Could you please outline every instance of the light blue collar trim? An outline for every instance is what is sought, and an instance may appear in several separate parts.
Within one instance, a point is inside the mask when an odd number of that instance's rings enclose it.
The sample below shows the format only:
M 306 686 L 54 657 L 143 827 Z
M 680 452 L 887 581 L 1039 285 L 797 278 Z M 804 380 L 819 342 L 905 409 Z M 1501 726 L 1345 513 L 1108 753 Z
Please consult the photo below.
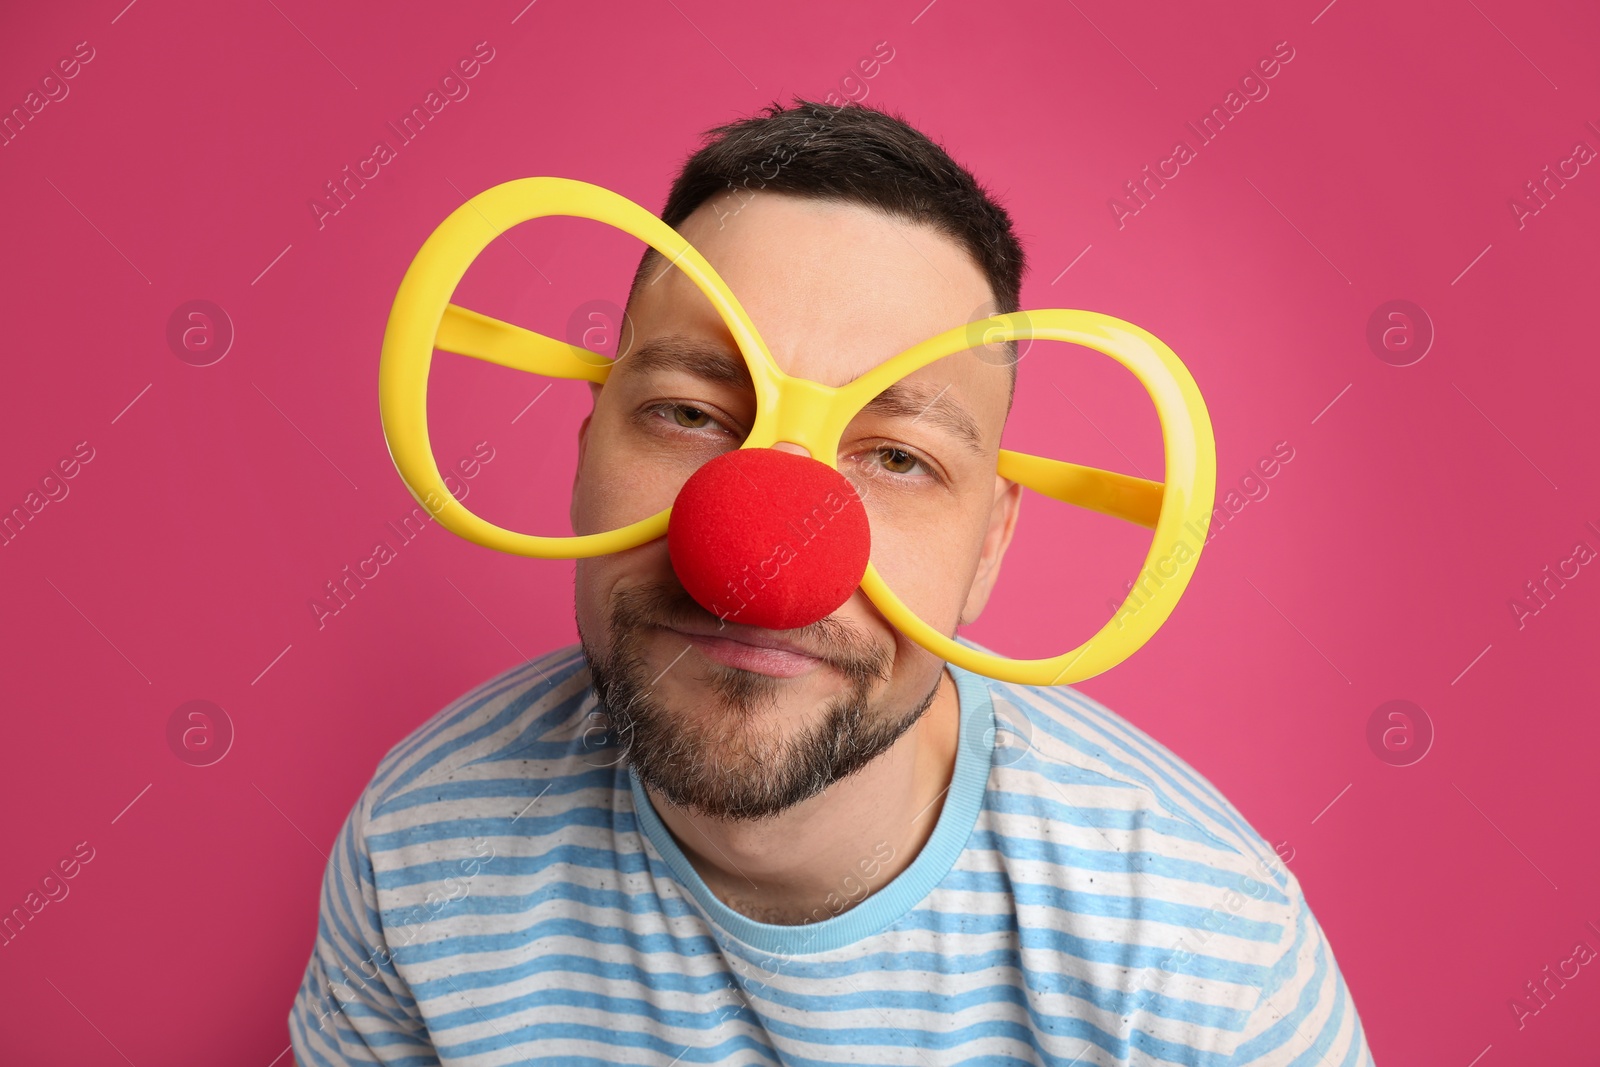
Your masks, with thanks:
M 649 797 L 630 767 L 628 772 L 637 822 L 678 880 L 719 928 L 758 951 L 789 956 L 834 950 L 880 932 L 900 920 L 927 897 L 953 867 L 970 838 L 981 810 L 992 763 L 995 736 L 994 711 L 985 678 L 947 663 L 958 692 L 959 740 L 953 775 L 937 825 L 919 854 L 893 881 L 852 908 L 831 918 L 799 926 L 759 923 L 729 908 L 709 890 L 656 812 Z

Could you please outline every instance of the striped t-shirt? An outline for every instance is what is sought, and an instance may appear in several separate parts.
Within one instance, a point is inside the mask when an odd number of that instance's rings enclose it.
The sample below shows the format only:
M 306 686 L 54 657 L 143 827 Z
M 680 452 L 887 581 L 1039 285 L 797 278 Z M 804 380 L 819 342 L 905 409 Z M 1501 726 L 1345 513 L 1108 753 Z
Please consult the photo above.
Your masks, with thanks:
M 952 780 L 934 831 L 911 863 L 894 880 L 811 924 L 777 925 L 751 920 L 720 902 L 699 878 L 606 734 L 586 662 L 575 645 L 502 673 L 441 710 L 386 755 L 340 831 L 323 883 L 318 938 L 288 1020 L 299 1065 L 780 1064 L 1313 1065 L 1367 1067 L 1372 1063 L 1356 1008 L 1327 941 L 1294 876 L 1233 806 L 1200 774 L 1124 719 L 1074 689 L 1000 683 L 950 665 L 960 702 L 960 737 Z

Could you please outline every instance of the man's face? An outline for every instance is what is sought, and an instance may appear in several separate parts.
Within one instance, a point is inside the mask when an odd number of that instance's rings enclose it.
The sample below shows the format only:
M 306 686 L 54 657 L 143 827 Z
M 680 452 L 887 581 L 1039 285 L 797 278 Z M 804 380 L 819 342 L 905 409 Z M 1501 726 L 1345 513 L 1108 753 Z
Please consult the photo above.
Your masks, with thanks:
M 691 600 L 673 573 L 665 537 L 624 552 L 577 561 L 575 595 L 578 628 L 600 698 L 638 776 L 672 802 L 714 817 L 755 818 L 773 815 L 865 765 L 914 724 L 936 694 L 944 664 L 895 630 L 859 590 L 830 616 L 809 627 L 775 632 L 720 619 Z M 843 385 L 916 343 L 968 321 L 994 298 L 979 268 L 953 239 L 867 208 L 759 192 L 733 216 L 738 200 L 712 200 L 678 228 L 729 285 L 784 372 L 832 386 Z M 994 473 L 1009 396 L 1009 373 L 998 346 L 951 355 L 908 376 L 854 419 L 841 440 L 837 468 L 854 484 L 871 520 L 871 560 L 888 585 L 919 616 L 946 636 L 982 611 L 1014 523 L 1020 490 Z M 571 512 L 579 535 L 617 528 L 668 508 L 688 475 L 715 455 L 739 447 L 755 417 L 755 401 L 744 359 L 710 302 L 680 269 L 659 265 L 630 306 L 633 336 L 583 423 Z

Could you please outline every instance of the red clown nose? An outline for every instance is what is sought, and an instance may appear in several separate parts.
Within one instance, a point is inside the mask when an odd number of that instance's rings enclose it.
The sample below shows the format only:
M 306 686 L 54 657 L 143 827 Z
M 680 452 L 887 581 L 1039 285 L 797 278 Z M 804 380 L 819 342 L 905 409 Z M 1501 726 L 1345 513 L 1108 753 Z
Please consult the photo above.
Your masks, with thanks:
M 779 630 L 803 627 L 824 618 L 843 604 L 859 585 L 870 557 L 870 532 L 866 511 L 850 482 L 836 470 L 810 457 L 770 448 L 746 448 L 727 452 L 704 464 L 688 478 L 676 498 L 670 515 L 667 538 L 671 563 L 685 590 L 708 611 L 730 621 Z

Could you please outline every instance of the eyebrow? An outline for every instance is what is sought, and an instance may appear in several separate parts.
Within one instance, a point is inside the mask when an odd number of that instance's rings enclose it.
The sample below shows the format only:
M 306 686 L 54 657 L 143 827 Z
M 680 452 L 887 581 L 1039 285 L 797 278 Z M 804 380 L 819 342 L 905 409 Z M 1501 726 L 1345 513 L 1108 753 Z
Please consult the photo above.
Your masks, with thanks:
M 753 382 L 743 358 L 719 343 L 676 335 L 654 337 L 642 344 L 639 349 L 616 359 L 616 365 L 629 364 L 631 373 L 645 373 L 658 370 L 677 370 L 714 383 L 753 389 Z
M 631 363 L 631 372 L 641 374 L 656 370 L 678 370 L 709 382 L 753 390 L 753 382 L 743 358 L 717 342 L 676 335 L 654 337 L 641 345 L 638 350 L 618 359 L 616 363 Z M 862 407 L 861 412 L 892 419 L 901 418 L 914 422 L 923 420 L 949 433 L 970 450 L 981 455 L 984 451 L 983 437 L 976 421 L 966 407 L 948 395 L 949 385 L 936 389 L 902 380 L 890 385 Z
M 926 386 L 916 385 L 902 380 L 891 385 L 865 405 L 861 410 L 887 418 L 909 418 L 912 423 L 925 419 L 931 424 L 948 432 L 971 451 L 981 455 L 984 451 L 983 438 L 976 422 L 966 407 L 948 396 L 949 385 L 935 391 Z

